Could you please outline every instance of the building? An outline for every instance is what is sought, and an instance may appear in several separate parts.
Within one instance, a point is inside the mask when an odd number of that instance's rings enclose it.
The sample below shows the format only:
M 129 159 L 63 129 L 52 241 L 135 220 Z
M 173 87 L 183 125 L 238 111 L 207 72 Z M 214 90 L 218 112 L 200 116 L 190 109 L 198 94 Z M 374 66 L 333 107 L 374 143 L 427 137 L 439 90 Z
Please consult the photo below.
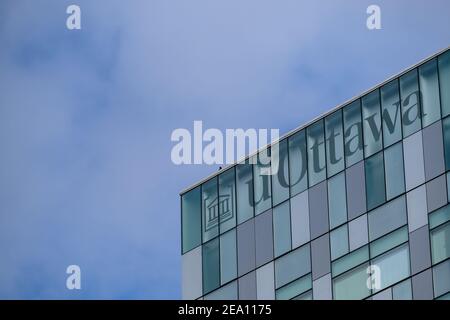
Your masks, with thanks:
M 258 162 L 253 165 L 247 160 L 226 168 L 181 192 L 183 299 L 450 299 L 450 122 L 450 50 L 447 49 L 425 60 L 281 138 L 279 144 L 279 171 L 273 175 L 261 175 L 262 165 Z

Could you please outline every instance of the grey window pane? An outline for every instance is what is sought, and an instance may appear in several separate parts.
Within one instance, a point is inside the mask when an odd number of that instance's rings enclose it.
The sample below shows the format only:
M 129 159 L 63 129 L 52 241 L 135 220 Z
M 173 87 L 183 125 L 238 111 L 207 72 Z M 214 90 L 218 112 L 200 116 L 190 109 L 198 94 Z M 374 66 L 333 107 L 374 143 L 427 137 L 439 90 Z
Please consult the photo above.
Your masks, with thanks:
M 403 227 L 392 232 L 387 235 L 380 238 L 370 243 L 370 254 L 371 258 L 375 257 L 383 253 L 388 251 L 397 246 L 407 241 L 408 241 L 408 230 L 406 226 Z
M 237 191 L 236 193 L 237 197 L 237 216 L 238 224 L 242 223 L 253 217 L 253 183 L 252 164 L 237 164 L 236 167 L 236 179 L 237 183 L 236 187 Z
M 438 263 L 450 257 L 450 222 L 432 230 L 431 233 L 431 242 L 432 260 L 433 264 Z
M 403 140 L 404 161 L 405 175 L 405 180 L 406 190 L 408 191 L 424 183 L 425 179 L 424 166 L 422 140 L 422 132 L 417 132 Z
M 447 203 L 446 180 L 445 174 L 441 176 L 426 183 L 427 203 L 428 212 L 431 212 L 441 207 Z
M 265 211 L 266 212 L 255 217 L 255 231 L 256 253 L 256 266 L 258 267 L 272 260 L 273 260 L 273 239 L 272 216 L 272 210 Z
M 417 68 L 400 77 L 400 83 L 401 101 L 403 132 L 403 136 L 406 137 L 416 132 L 421 129 L 421 117 L 420 96 L 418 83 L 418 79 Z
M 373 288 L 374 292 L 380 291 L 401 280 L 408 277 L 410 274 L 410 268 L 409 255 L 408 244 L 402 246 L 388 252 L 377 258 L 372 261 L 372 266 L 374 265 L 379 267 L 381 277 L 380 278 L 380 289 Z
M 234 167 L 219 175 L 219 209 L 220 233 L 225 232 L 236 226 L 236 196 L 235 169 Z
M 323 181 L 326 177 L 325 145 L 324 140 L 324 127 L 323 120 L 320 120 L 307 128 L 307 135 L 308 157 L 308 175 L 309 187 L 313 186 L 319 182 Z
M 445 160 L 445 164 L 446 170 L 450 170 L 450 117 L 448 117 L 443 120 L 443 128 L 444 142 Z
M 376 207 L 385 202 L 385 190 L 384 167 L 383 152 L 379 152 L 379 153 L 365 160 L 365 173 L 366 189 L 367 209 L 370 210 Z
M 363 159 L 363 144 L 361 112 L 361 108 L 360 99 L 348 105 L 343 108 L 344 126 L 344 132 L 345 142 L 344 147 L 345 151 L 346 165 L 348 167 Z
M 204 297 L 204 300 L 237 300 L 238 298 L 238 288 L 237 281 L 228 284 L 212 292 Z
M 369 157 L 382 149 L 383 144 L 382 137 L 382 130 L 381 117 L 380 100 L 379 91 L 375 90 L 362 98 L 363 129 L 364 131 L 364 151 L 365 157 Z
M 450 260 L 448 260 L 434 267 L 433 268 L 433 281 L 435 296 L 437 297 L 450 291 Z
M 329 212 L 330 228 L 332 229 L 339 225 L 346 222 L 347 220 L 346 192 L 345 177 L 345 173 L 343 172 L 329 179 L 328 180 L 328 198 L 329 206 L 328 204 Z
M 255 300 L 257 297 L 257 290 L 256 285 L 257 287 L 256 278 L 256 271 L 254 271 L 247 274 L 240 278 L 239 279 L 239 299 L 242 300 Z
M 439 85 L 438 79 L 437 62 L 437 58 L 430 61 L 419 67 L 420 91 L 421 91 L 423 114 L 422 122 L 423 128 L 431 124 L 440 119 L 441 115 L 440 108 Z
M 365 183 L 364 162 L 361 162 L 351 167 L 346 170 L 346 185 L 347 199 L 348 219 L 351 220 L 366 212 L 366 200 Z
M 202 259 L 203 261 L 203 293 L 205 294 L 210 292 L 214 290 L 220 286 L 220 268 L 219 259 L 220 261 L 219 252 L 219 238 L 216 238 L 204 244 L 203 245 Z
M 315 280 L 325 275 L 326 274 L 330 273 L 330 241 L 329 234 L 325 234 L 319 238 L 312 241 L 311 244 L 312 275 L 314 281 Z
M 238 276 L 240 276 L 254 269 L 255 269 L 255 233 L 254 220 L 252 219 L 240 225 L 238 225 L 237 230 L 238 252 Z
M 365 262 L 369 259 L 369 250 L 368 246 L 364 246 L 349 254 L 337 260 L 332 263 L 332 276 L 334 277 L 339 275 Z
M 202 248 L 203 247 L 199 246 L 194 249 L 182 255 L 182 298 L 187 300 L 196 299 L 203 295 L 202 284 Z
M 289 167 L 290 177 L 291 191 L 291 195 L 295 195 L 305 190 L 308 186 L 307 181 L 307 159 L 306 142 L 305 131 L 303 130 L 288 138 L 289 150 Z
M 349 222 L 349 236 L 350 252 L 368 243 L 368 232 L 367 217 L 367 213 Z
M 383 139 L 385 147 L 389 146 L 401 140 L 402 136 L 402 114 L 400 108 L 399 84 L 397 79 L 390 82 L 383 86 L 380 90 L 381 95 L 383 134 Z
M 313 286 L 314 300 L 332 300 L 332 288 L 331 279 L 331 275 L 330 273 L 318 279 L 313 282 Z
M 415 189 L 414 189 L 407 193 L 408 222 L 409 230 L 411 232 L 419 228 L 428 224 L 427 205 L 426 193 L 426 189 L 425 185 L 423 185 Z
M 334 230 L 330 233 L 331 251 L 331 259 L 334 260 L 348 253 L 349 252 L 348 229 L 348 225 L 344 225 Z
M 291 223 L 292 245 L 293 248 L 297 248 L 310 240 L 309 215 L 308 190 L 303 192 L 295 196 L 290 200 L 291 208 Z
M 439 73 L 441 101 L 442 112 L 442 116 L 446 116 L 450 114 L 450 51 L 447 52 L 438 57 L 438 61 Z
M 308 190 L 309 200 L 309 212 L 310 230 L 311 238 L 315 238 L 329 231 L 328 205 L 327 196 L 327 185 L 325 180 L 319 184 Z
M 362 299 L 370 295 L 371 293 L 370 289 L 367 288 L 366 282 L 368 277 L 366 271 L 368 264 L 364 264 L 338 277 L 333 280 L 333 284 L 334 300 L 353 300 Z
M 393 294 L 393 300 L 411 300 L 412 298 L 412 292 L 411 279 L 408 279 L 396 285 L 392 288 Z
M 276 290 L 276 299 L 279 300 L 288 300 L 293 298 L 311 289 L 312 285 L 311 274 L 309 274 L 288 284 Z
M 202 221 L 203 241 L 204 243 L 217 236 L 218 234 L 218 225 L 219 213 L 218 196 L 217 177 L 216 177 L 206 182 L 202 185 Z
M 267 174 L 267 170 L 270 170 L 270 163 L 265 163 L 265 159 L 270 151 L 264 150 L 258 154 L 257 159 L 257 163 L 253 165 L 254 191 L 255 216 L 271 208 L 271 175 Z
M 374 240 L 406 224 L 407 223 L 405 197 L 403 196 L 398 198 L 397 198 L 374 210 L 368 214 L 369 230 L 369 237 L 370 241 Z
M 392 199 L 401 194 L 405 191 L 404 171 L 403 162 L 403 147 L 402 143 L 398 143 L 384 150 L 385 171 L 386 183 L 386 194 L 387 200 Z
M 275 260 L 275 280 L 276 288 L 279 288 L 292 281 L 310 272 L 311 272 L 310 253 L 310 248 L 309 244 L 297 249 Z
M 267 264 L 256 270 L 257 284 L 257 300 L 275 300 L 275 294 L 274 271 L 274 264 L 275 263 L 271 262 Z
M 450 205 L 448 205 L 436 211 L 435 211 L 429 215 L 429 225 L 430 229 L 432 229 L 448 221 L 450 221 Z
M 424 270 L 431 267 L 430 241 L 430 238 L 428 226 L 424 226 L 410 233 L 409 242 L 410 246 L 411 262 L 411 273 L 415 274 Z
M 273 218 L 274 240 L 274 250 L 275 258 L 285 253 L 291 249 L 291 237 L 290 214 L 290 209 L 289 200 L 273 208 Z
M 413 294 L 414 300 L 429 300 L 433 299 L 433 291 L 432 274 L 431 269 L 429 269 L 414 276 L 413 275 L 412 282 Z
M 278 160 L 276 154 L 272 154 L 273 159 L 278 161 L 278 169 L 276 174 L 271 174 L 272 180 L 273 204 L 273 207 L 289 198 L 289 178 L 288 155 L 288 148 L 287 139 L 283 139 L 278 145 Z
M 426 181 L 430 180 L 436 177 L 441 174 L 445 171 L 445 167 L 443 146 L 442 123 L 441 121 L 438 121 L 423 130 L 423 139 L 424 159 L 425 173 Z
M 339 172 L 345 169 L 345 164 L 344 155 L 343 132 L 343 127 L 342 110 L 338 110 L 325 118 L 326 149 L 327 167 L 327 176 L 330 177 Z
M 221 284 L 227 283 L 237 277 L 237 252 L 236 233 L 236 229 L 233 229 L 225 233 L 220 236 L 220 262 L 221 280 Z
M 184 253 L 196 247 L 201 244 L 201 200 L 200 187 L 198 187 L 181 196 L 182 198 L 182 252 Z

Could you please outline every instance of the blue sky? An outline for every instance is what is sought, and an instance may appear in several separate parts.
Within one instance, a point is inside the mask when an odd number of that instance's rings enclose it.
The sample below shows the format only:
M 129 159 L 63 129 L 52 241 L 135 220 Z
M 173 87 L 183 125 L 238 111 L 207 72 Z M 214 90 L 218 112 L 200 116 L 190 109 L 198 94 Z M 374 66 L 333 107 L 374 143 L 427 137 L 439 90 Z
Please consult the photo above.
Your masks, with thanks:
M 36 1 L 2 0 L 0 7 L 0 298 L 149 299 L 180 299 L 180 250 L 179 191 L 216 170 L 216 166 L 174 166 L 170 160 L 171 132 L 177 128 L 192 128 L 194 120 L 201 120 L 208 128 L 279 128 L 283 134 L 433 53 L 450 45 L 450 3 L 446 0 L 346 1 L 190 0 L 114 1 L 48 0 Z M 80 5 L 82 14 L 82 31 L 66 30 L 66 7 L 71 4 Z M 65 288 L 66 266 L 78 264 L 82 271 L 82 289 L 70 291 Z M 371 4 L 379 4 L 382 15 L 382 30 L 370 31 L 366 28 L 366 8 Z

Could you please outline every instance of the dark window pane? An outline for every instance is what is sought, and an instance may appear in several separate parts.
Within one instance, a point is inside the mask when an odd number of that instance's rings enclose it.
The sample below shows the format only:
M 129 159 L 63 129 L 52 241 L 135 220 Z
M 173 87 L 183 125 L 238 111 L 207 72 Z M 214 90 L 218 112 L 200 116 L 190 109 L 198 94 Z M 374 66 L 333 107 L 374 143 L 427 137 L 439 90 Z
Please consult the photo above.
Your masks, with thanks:
M 346 166 L 348 167 L 354 164 L 363 159 L 363 138 L 361 118 L 361 110 L 360 99 L 343 108 L 344 122 L 344 132 L 345 142 L 344 149 L 345 147 Z
M 201 244 L 201 204 L 200 187 L 198 187 L 182 195 L 182 249 L 183 253 L 184 253 L 196 247 Z
M 278 170 L 271 175 L 272 179 L 273 205 L 273 207 L 289 198 L 289 178 L 288 155 L 288 148 L 287 139 L 283 139 L 278 145 L 278 160 L 276 154 L 272 153 L 272 161 L 278 161 Z
M 203 267 L 203 290 L 204 294 L 208 293 L 212 291 L 220 286 L 220 282 L 219 247 L 219 237 L 213 240 L 204 244 L 202 249 L 203 249 L 202 255 Z
M 439 84 L 438 79 L 437 62 L 436 58 L 430 61 L 419 67 L 420 87 L 421 94 L 422 98 L 423 117 L 422 122 L 422 126 L 425 127 L 431 124 L 440 119 L 441 114 L 440 109 Z
M 306 142 L 305 131 L 303 130 L 288 138 L 289 140 L 289 170 L 290 174 L 291 194 L 293 196 L 304 191 L 307 187 L 307 161 Z
M 431 231 L 431 240 L 432 258 L 433 264 L 438 263 L 450 257 L 450 223 L 446 223 L 446 224 L 439 227 Z
M 402 139 L 402 128 L 401 130 L 402 122 L 402 113 L 400 109 L 400 105 L 399 86 L 398 80 L 397 79 L 388 83 L 381 88 L 382 119 L 383 125 L 383 136 L 384 146 L 386 147 Z
M 387 201 L 399 195 L 405 191 L 405 184 L 403 160 L 403 148 L 402 143 L 398 143 L 384 150 L 384 155 L 386 176 L 386 189 Z
M 321 120 L 307 128 L 308 161 L 308 165 L 309 185 L 310 187 L 325 179 L 326 177 L 325 145 L 324 142 L 324 129 L 323 120 Z
M 400 80 L 402 117 L 403 129 L 403 136 L 406 137 L 416 132 L 421 129 L 421 117 L 420 96 L 419 91 L 417 69 L 414 69 L 401 77 Z
M 448 51 L 441 55 L 438 60 L 439 70 L 440 90 L 441 100 L 442 116 L 446 116 L 450 114 L 450 51 Z
M 270 148 L 269 151 L 265 150 L 259 153 L 257 157 L 257 163 L 255 163 L 253 167 L 254 171 L 253 173 L 254 181 L 254 194 L 255 212 L 255 216 L 271 208 L 271 184 L 270 163 L 269 159 L 270 153 Z
M 219 209 L 217 191 L 218 191 L 217 182 L 217 177 L 216 177 L 202 184 L 202 216 L 203 238 L 203 242 L 206 242 L 218 235 L 218 221 Z
M 380 91 L 376 90 L 371 93 L 367 95 L 362 98 L 363 125 L 364 133 L 364 137 L 365 157 L 369 157 L 382 149 L 383 144 L 382 137 L 382 129 L 381 118 L 380 99 L 379 92 Z
M 219 205 L 220 233 L 225 232 L 236 226 L 236 203 L 235 196 L 236 192 L 235 187 L 235 168 L 233 167 L 225 172 L 219 176 Z
M 291 237 L 290 214 L 290 208 L 289 201 L 287 201 L 273 208 L 273 219 L 274 241 L 274 248 L 275 258 L 287 252 L 291 249 Z
M 385 201 L 385 185 L 384 172 L 383 153 L 381 152 L 367 159 L 365 163 L 366 190 L 367 207 L 369 211 L 370 210 L 377 206 L 381 204 Z
M 220 260 L 221 282 L 222 284 L 226 283 L 236 278 L 237 274 L 237 256 L 236 233 L 236 229 L 233 229 L 225 233 L 220 236 Z
M 338 110 L 325 118 L 326 151 L 327 165 L 327 176 L 330 177 L 339 172 L 345 169 L 344 153 L 343 134 L 343 127 L 342 110 Z
M 253 188 L 252 165 L 250 164 L 239 164 L 236 166 L 237 194 L 237 216 L 239 224 L 253 217 Z
M 446 170 L 449 170 L 450 168 L 450 117 L 448 117 L 443 120 L 444 147 L 445 155 L 445 164 Z

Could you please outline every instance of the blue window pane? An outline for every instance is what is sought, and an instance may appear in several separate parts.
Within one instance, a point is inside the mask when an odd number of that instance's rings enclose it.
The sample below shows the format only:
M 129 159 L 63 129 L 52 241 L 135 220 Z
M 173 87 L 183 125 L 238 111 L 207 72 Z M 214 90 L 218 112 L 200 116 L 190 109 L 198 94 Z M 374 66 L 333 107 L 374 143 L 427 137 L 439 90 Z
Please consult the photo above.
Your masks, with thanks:
M 184 253 L 196 247 L 201 244 L 201 200 L 200 187 L 198 187 L 181 196 L 182 198 L 182 249 L 183 253 Z
M 382 113 L 383 133 L 383 139 L 385 147 L 389 146 L 401 140 L 402 136 L 402 113 L 400 109 L 400 105 L 399 86 L 398 80 L 397 79 L 390 82 L 385 85 L 380 89 L 381 97 Z
M 431 231 L 431 240 L 432 258 L 433 264 L 438 263 L 450 257 L 450 222 L 445 224 Z
M 441 103 L 442 112 L 442 116 L 446 116 L 450 114 L 450 50 L 438 57 L 439 72 Z
M 383 144 L 382 137 L 382 130 L 381 117 L 380 100 L 379 91 L 375 90 L 362 98 L 363 125 L 364 133 L 364 148 L 365 157 L 369 157 L 382 149 Z
M 273 209 L 273 218 L 274 240 L 274 248 L 275 258 L 287 252 L 291 249 L 291 237 L 290 214 L 290 208 L 289 201 L 286 201 Z
M 330 233 L 331 251 L 331 256 L 332 260 L 334 260 L 348 253 L 349 252 L 348 229 L 348 225 L 344 225 L 334 230 Z
M 209 293 L 220 286 L 220 282 L 219 247 L 219 237 L 204 244 L 202 248 L 203 274 L 203 294 Z
M 441 115 L 440 108 L 439 85 L 438 78 L 437 64 L 437 61 L 438 60 L 434 59 L 430 61 L 419 67 L 420 86 L 420 90 L 422 99 L 422 111 L 423 115 L 422 126 L 425 127 L 431 124 L 440 119 Z
M 304 191 L 308 187 L 307 180 L 307 159 L 306 142 L 305 131 L 303 130 L 288 138 L 289 140 L 289 168 L 290 176 L 291 192 L 291 196 L 293 196 Z
M 325 118 L 325 125 L 326 147 L 327 169 L 327 176 L 330 177 L 341 171 L 345 169 L 344 151 L 343 136 L 343 127 L 342 110 L 338 110 Z
M 253 217 L 253 181 L 252 164 L 238 164 L 236 167 L 236 179 L 237 183 L 236 187 L 237 191 L 236 193 L 237 197 L 237 219 L 239 224 Z
M 307 128 L 307 135 L 308 157 L 308 165 L 309 185 L 310 187 L 322 181 L 326 178 L 326 169 L 325 152 L 324 133 L 324 129 L 323 120 L 321 120 Z
M 384 150 L 385 169 L 386 173 L 385 175 L 386 179 L 386 192 L 387 200 L 393 199 L 395 197 L 401 194 L 405 191 L 405 185 L 403 153 L 403 147 L 402 143 L 398 143 Z
M 219 211 L 220 229 L 220 233 L 225 232 L 236 226 L 236 196 L 235 171 L 234 167 L 225 172 L 219 176 Z
M 278 170 L 271 175 L 272 181 L 273 203 L 273 207 L 289 198 L 289 178 L 288 155 L 288 146 L 287 139 L 283 139 L 278 145 L 278 157 L 273 151 L 275 148 L 272 149 L 272 161 L 278 162 Z M 273 169 L 276 166 L 272 166 Z
M 417 68 L 400 77 L 401 104 L 402 114 L 403 132 L 403 136 L 406 137 L 416 132 L 421 129 L 421 113 L 420 98 L 419 90 Z
M 450 170 L 450 117 L 448 117 L 443 120 L 443 129 L 444 141 L 445 161 L 446 170 Z
M 218 194 L 217 177 L 216 177 L 206 182 L 202 185 L 202 218 L 203 242 L 206 242 L 218 235 L 218 225 L 219 215 Z
M 343 108 L 344 122 L 344 132 L 345 142 L 344 146 L 345 150 L 346 166 L 348 167 L 354 164 L 363 159 L 363 139 L 361 113 L 361 109 L 360 100 L 358 100 Z
M 236 229 L 233 229 L 225 233 L 220 236 L 220 262 L 221 280 L 221 284 L 227 283 L 237 277 L 237 256 L 236 233 Z
M 385 187 L 384 170 L 383 153 L 381 152 L 367 159 L 365 163 L 366 190 L 367 207 L 369 211 L 381 204 L 385 201 Z
M 260 152 L 257 157 L 257 163 L 255 163 L 253 167 L 254 171 L 253 173 L 254 181 L 254 194 L 255 214 L 257 215 L 271 208 L 271 183 L 270 164 L 269 160 L 270 150 Z

